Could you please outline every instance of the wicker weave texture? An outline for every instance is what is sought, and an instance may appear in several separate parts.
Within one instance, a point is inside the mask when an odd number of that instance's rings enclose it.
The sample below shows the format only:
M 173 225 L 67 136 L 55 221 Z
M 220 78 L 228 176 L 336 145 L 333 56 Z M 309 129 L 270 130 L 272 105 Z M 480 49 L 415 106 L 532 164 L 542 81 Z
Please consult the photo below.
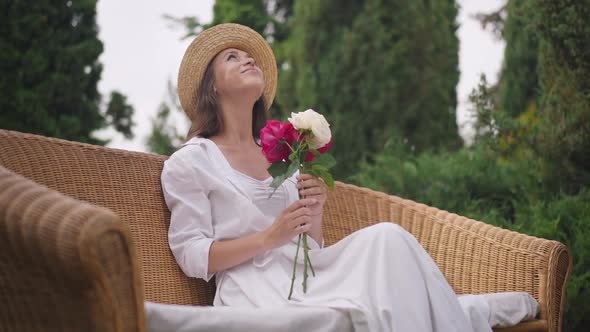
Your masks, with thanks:
M 506 230 L 397 197 L 338 182 L 335 190 L 331 192 L 325 209 L 324 234 L 327 246 L 357 230 L 380 221 L 396 222 L 414 235 L 437 263 L 456 292 L 460 294 L 506 291 L 527 291 L 541 303 L 542 312 L 539 320 L 514 327 L 509 331 L 560 331 L 566 283 L 571 269 L 571 258 L 566 247 L 558 242 L 533 237 Z M 129 228 L 136 244 L 142 269 L 146 300 L 166 303 L 211 305 L 214 294 L 213 284 L 187 278 L 177 266 L 167 245 L 167 230 L 170 216 L 161 194 L 160 175 L 165 156 L 108 148 L 4 130 L 0 130 L 0 164 L 37 182 L 76 198 L 112 209 Z
M 541 303 L 540 320 L 545 321 L 549 331 L 560 331 L 564 302 L 565 288 L 571 269 L 571 258 L 566 247 L 558 242 L 525 235 L 493 226 L 408 200 L 343 183 L 337 183 L 335 192 L 330 192 L 326 212 L 324 232 L 327 245 L 334 243 L 352 232 L 380 221 L 389 221 L 397 223 L 413 234 L 432 257 L 444 274 L 457 294 L 473 294 L 508 291 L 527 291 Z M 539 324 L 530 325 L 533 331 Z
M 72 199 L 0 167 L 0 331 L 145 331 L 142 291 L 139 276 L 134 280 L 133 270 L 139 270 L 130 242 L 131 238 L 127 229 L 111 211 Z
M 165 156 L 127 151 L 6 130 L 0 130 L 0 165 L 50 188 L 80 200 L 111 209 L 128 226 L 135 241 L 141 267 L 146 300 L 164 303 L 204 305 L 212 303 L 214 292 L 213 282 L 208 285 L 202 281 L 187 277 L 176 264 L 168 245 L 167 233 L 170 215 L 163 199 L 160 182 L 160 176 Z

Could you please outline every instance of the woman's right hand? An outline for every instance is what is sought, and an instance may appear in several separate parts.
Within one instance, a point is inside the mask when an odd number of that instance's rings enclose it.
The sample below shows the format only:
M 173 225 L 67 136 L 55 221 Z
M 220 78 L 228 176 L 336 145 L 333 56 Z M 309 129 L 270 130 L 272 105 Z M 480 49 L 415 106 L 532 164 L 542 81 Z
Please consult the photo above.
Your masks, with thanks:
M 305 198 L 296 201 L 281 212 L 272 225 L 263 231 L 264 245 L 267 251 L 268 250 L 278 247 L 286 243 L 295 236 L 310 230 L 311 226 L 311 210 L 307 206 L 318 204 L 317 199 Z

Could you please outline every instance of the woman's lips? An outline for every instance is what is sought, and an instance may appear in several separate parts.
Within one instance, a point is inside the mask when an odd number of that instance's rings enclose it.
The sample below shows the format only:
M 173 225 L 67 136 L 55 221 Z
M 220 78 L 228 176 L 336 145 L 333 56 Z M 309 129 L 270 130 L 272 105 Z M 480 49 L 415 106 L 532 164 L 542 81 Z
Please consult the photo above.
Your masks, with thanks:
M 247 69 L 243 71 L 241 72 L 244 73 L 245 73 L 253 71 L 258 72 L 258 69 L 254 67 L 252 67 Z

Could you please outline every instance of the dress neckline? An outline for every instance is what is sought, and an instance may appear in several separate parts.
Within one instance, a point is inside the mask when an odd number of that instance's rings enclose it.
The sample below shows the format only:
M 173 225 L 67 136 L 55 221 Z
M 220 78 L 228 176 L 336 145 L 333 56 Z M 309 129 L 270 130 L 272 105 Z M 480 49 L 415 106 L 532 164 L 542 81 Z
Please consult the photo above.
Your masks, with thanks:
M 239 171 L 232 168 L 233 171 L 237 174 L 245 178 L 254 182 L 267 185 L 268 184 L 272 181 L 273 177 L 271 176 L 263 180 L 258 179 L 253 177 L 249 175 Z
M 208 138 L 204 138 L 203 136 L 203 139 L 211 143 L 226 165 L 228 167 L 233 171 L 238 174 L 253 180 L 260 183 L 267 183 L 272 180 L 273 176 L 270 176 L 265 179 L 261 180 L 239 171 L 232 167 L 231 165 L 221 150 L 214 141 L 213 141 Z

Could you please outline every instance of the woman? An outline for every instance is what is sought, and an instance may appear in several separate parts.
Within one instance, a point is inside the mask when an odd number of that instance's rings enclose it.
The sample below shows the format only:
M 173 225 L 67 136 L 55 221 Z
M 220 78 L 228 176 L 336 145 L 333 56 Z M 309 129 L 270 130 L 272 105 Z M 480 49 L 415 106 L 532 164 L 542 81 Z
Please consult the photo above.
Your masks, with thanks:
M 260 307 L 297 305 L 334 307 L 348 312 L 357 330 L 388 331 L 471 331 L 470 327 L 455 294 L 434 262 L 413 236 L 394 223 L 383 222 L 353 233 L 332 246 L 324 248 L 322 233 L 322 212 L 326 199 L 326 187 L 320 179 L 306 174 L 295 174 L 269 199 L 271 177 L 267 170 L 270 165 L 262 153 L 259 144 L 259 131 L 264 125 L 276 88 L 277 69 L 272 50 L 261 36 L 249 28 L 234 24 L 222 24 L 202 32 L 187 49 L 180 68 L 178 87 L 181 104 L 192 122 L 187 142 L 165 162 L 161 177 L 164 196 L 171 213 L 169 236 L 170 247 L 180 267 L 189 276 L 208 280 L 216 274 L 217 289 L 213 305 Z M 304 231 L 310 235 L 310 256 L 317 276 L 308 278 L 308 288 L 306 293 L 296 284 L 291 300 L 287 300 L 290 283 L 297 236 Z M 298 200 L 298 190 L 305 198 Z M 297 271 L 303 271 L 301 260 Z

